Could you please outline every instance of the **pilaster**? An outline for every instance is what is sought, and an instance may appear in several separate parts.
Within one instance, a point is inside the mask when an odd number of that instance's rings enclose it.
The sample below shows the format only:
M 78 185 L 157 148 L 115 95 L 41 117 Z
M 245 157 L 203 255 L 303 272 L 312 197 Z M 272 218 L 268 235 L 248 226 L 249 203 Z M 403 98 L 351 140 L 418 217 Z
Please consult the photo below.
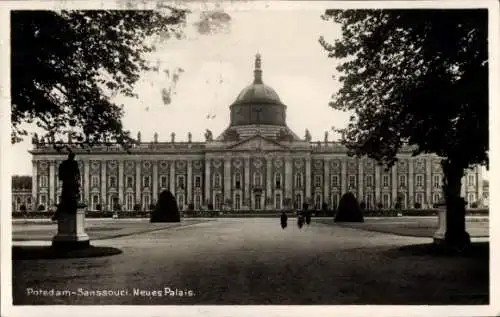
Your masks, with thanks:
M 426 174 L 425 181 L 426 189 L 425 187 L 426 195 L 426 203 L 429 208 L 432 204 L 432 160 L 430 157 L 426 157 L 425 160 Z
M 90 196 L 90 161 L 88 160 L 84 160 L 84 178 L 83 191 L 84 199 L 87 205 L 89 206 L 91 205 Z
M 169 163 L 169 191 L 174 195 L 176 195 L 175 178 L 175 160 L 170 160 Z
M 312 176 L 311 173 L 311 159 L 310 157 L 306 157 L 305 162 L 305 172 L 306 176 L 305 185 L 306 186 L 305 195 L 306 196 L 304 201 L 307 203 L 309 203 L 311 198 L 311 186 L 312 188 L 311 181 Z
M 342 158 L 341 161 L 341 180 L 340 178 L 341 186 L 341 191 L 340 196 L 344 195 L 347 191 L 347 162 L 345 158 Z
M 289 198 L 293 200 L 294 199 L 292 195 L 293 177 L 292 159 L 291 158 L 287 156 L 285 159 L 285 198 Z
M 231 199 L 231 161 L 230 157 L 224 157 L 224 199 L 223 203 L 225 204 L 226 199 Z
M 204 183 L 205 187 L 205 201 L 209 204 L 212 202 L 211 189 L 210 190 L 211 184 L 211 172 L 210 168 L 211 164 L 211 160 L 210 159 L 206 159 L 205 162 L 205 179 Z
M 188 204 L 193 203 L 192 190 L 192 179 L 193 181 L 192 172 L 192 161 L 193 160 L 189 159 L 187 161 L 187 179 L 186 183 L 187 187 L 187 205 L 190 205 Z
M 244 196 L 244 201 L 246 202 L 250 202 L 251 197 L 250 192 L 250 159 L 249 157 L 245 157 L 244 162 L 244 188 L 245 191 Z M 254 205 L 249 205 L 251 206 L 247 206 L 247 208 L 252 208 L 250 207 Z M 247 203 L 244 204 L 247 205 Z
M 123 205 L 121 206 L 125 205 L 124 196 L 124 161 L 122 160 L 118 160 L 118 194 L 119 204 Z
M 381 190 L 381 181 L 380 179 L 381 167 L 380 165 L 376 163 L 375 168 L 375 207 L 378 208 L 377 204 L 381 202 L 380 198 Z
M 329 196 L 330 190 L 329 188 L 330 184 L 330 166 L 328 162 L 329 161 L 325 159 L 323 162 L 324 171 L 323 182 L 324 183 L 323 188 L 324 189 L 323 196 L 323 201 L 328 203 L 329 199 L 330 195 Z M 329 203 L 330 205 L 331 203 L 331 202 Z
M 358 201 L 365 201 L 364 196 L 364 178 L 363 159 L 359 157 L 358 162 Z
M 414 204 L 414 172 L 413 167 L 414 167 L 412 158 L 408 158 L 408 193 L 409 191 L 408 198 L 408 206 L 411 210 L 413 208 Z
M 102 210 L 108 210 L 107 201 L 107 173 L 106 169 L 107 167 L 107 161 L 105 160 L 101 160 L 101 206 Z
M 142 181 L 141 172 L 141 167 L 142 161 L 140 160 L 136 160 L 135 163 L 136 171 L 135 176 L 136 180 L 135 185 L 135 203 L 137 204 L 141 204 L 141 185 Z
M 55 161 L 51 160 L 50 162 L 49 160 L 49 173 L 48 177 L 49 181 L 49 204 L 47 205 L 51 206 L 56 204 L 56 199 L 55 201 L 56 196 L 55 177 Z
M 396 202 L 397 192 L 398 187 L 397 172 L 397 166 L 396 164 L 392 166 L 391 171 L 391 178 L 392 176 L 391 183 L 391 190 L 392 188 L 391 194 L 391 198 L 392 202 L 391 205 L 394 206 Z
M 266 194 L 265 203 L 270 198 L 272 202 L 272 172 L 271 174 L 272 168 L 272 158 L 267 158 L 266 161 Z M 271 206 L 273 205 L 272 203 Z M 264 206 L 267 207 L 269 206 Z
M 37 161 L 33 160 L 32 161 L 32 198 L 36 201 L 33 201 L 33 205 L 35 209 L 36 208 L 38 207 L 38 166 Z

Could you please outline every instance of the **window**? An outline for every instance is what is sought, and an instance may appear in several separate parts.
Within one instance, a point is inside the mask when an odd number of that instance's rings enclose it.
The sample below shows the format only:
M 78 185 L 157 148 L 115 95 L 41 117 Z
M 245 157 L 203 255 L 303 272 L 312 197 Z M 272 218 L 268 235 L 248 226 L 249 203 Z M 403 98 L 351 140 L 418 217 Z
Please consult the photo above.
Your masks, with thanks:
M 143 203 L 143 209 L 145 210 L 149 210 L 150 200 L 150 195 L 148 194 L 144 194 L 143 197 L 142 201 Z
M 296 194 L 295 202 L 296 206 L 296 209 L 302 209 L 302 198 L 301 194 Z
M 436 193 L 434 194 L 433 195 L 433 203 L 436 204 L 440 202 L 440 195 Z
M 315 180 L 315 187 L 323 187 L 321 186 L 322 184 L 322 179 L 321 175 L 315 175 L 314 182 Z
M 134 177 L 132 176 L 127 176 L 126 181 L 126 187 L 129 188 L 133 188 L 134 184 Z
M 185 180 L 185 179 L 183 175 L 178 175 L 177 178 L 177 184 L 179 188 L 184 189 L 185 185 L 184 186 Z
M 255 194 L 255 202 L 254 200 L 255 208 L 256 210 L 260 210 L 261 208 L 261 197 L 263 197 L 259 194 Z
M 387 175 L 383 175 L 383 187 L 389 187 L 389 176 Z
M 195 195 L 195 197 L 194 206 L 195 210 L 200 210 L 201 208 L 201 195 Z
M 148 176 L 144 176 L 143 179 L 143 187 L 148 188 L 146 187 L 150 187 L 150 177 Z
M 128 194 L 126 197 L 126 208 L 128 211 L 132 211 L 133 209 L 134 202 L 134 198 L 132 194 Z
M 469 179 L 468 182 L 469 186 L 473 186 L 475 183 L 475 179 L 474 175 L 469 175 L 468 178 Z
M 297 173 L 295 176 L 295 187 L 298 188 L 302 188 L 302 175 L 301 173 Z
M 218 188 L 219 187 L 221 186 L 221 177 L 220 173 L 216 173 L 214 176 L 214 187 Z
M 339 194 L 337 193 L 333 193 L 331 197 L 332 207 L 332 209 L 336 210 L 337 206 L 338 206 L 339 198 Z
M 417 186 L 422 187 L 423 185 L 423 175 L 418 175 L 417 174 L 416 179 Z
M 184 196 L 183 194 L 179 194 L 178 197 L 178 204 L 179 210 L 183 210 L 184 204 Z
M 240 194 L 235 194 L 234 207 L 235 210 L 239 210 L 241 207 L 241 198 Z
M 40 197 L 40 201 L 41 205 L 44 205 L 45 207 L 47 200 L 47 199 L 46 195 L 41 195 Z
M 349 188 L 355 188 L 356 186 L 356 176 L 354 175 L 349 175 Z
M 316 210 L 320 210 L 321 208 L 321 195 L 319 194 L 318 193 L 315 197 L 315 208 Z
M 280 173 L 276 173 L 275 176 L 275 185 L 277 189 L 280 189 L 281 187 L 281 175 Z
M 117 195 L 112 194 L 114 195 L 110 195 L 109 202 L 110 200 L 110 206 L 111 210 L 115 211 L 116 207 L 119 203 L 118 197 L 115 196 Z
M 366 205 L 366 209 L 370 210 L 371 208 L 372 210 L 373 204 L 373 198 L 372 194 L 366 194 L 366 199 L 365 203 Z
M 441 179 L 440 175 L 434 175 L 434 179 L 433 184 L 434 182 L 434 188 L 439 188 L 441 184 Z
M 469 193 L 468 196 L 468 203 L 470 208 L 471 204 L 475 203 L 476 201 L 475 194 L 473 193 Z
M 371 175 L 367 175 L 366 178 L 366 186 L 371 187 L 373 186 L 373 176 Z
M 254 186 L 261 186 L 262 184 L 262 177 L 261 173 L 257 172 L 255 172 L 254 175 Z
M 31 197 L 27 198 L 27 204 L 30 205 L 32 204 Z
M 112 187 L 116 187 L 116 177 L 114 176 L 110 176 L 109 181 L 109 186 Z
M 404 187 L 408 186 L 406 184 L 406 175 L 400 175 L 399 180 L 399 185 L 400 187 Z
M 240 189 L 241 187 L 241 174 L 239 173 L 235 173 L 234 177 L 235 183 L 235 187 L 236 189 Z
M 40 187 L 47 187 L 48 179 L 48 177 L 44 175 L 43 175 L 41 176 L 40 177 Z
M 165 188 L 169 187 L 167 185 L 168 179 L 167 175 L 161 175 L 160 178 L 160 186 L 161 188 Z
M 97 195 L 93 195 L 92 198 L 91 204 L 92 210 L 96 210 L 97 208 L 98 203 L 99 205 L 99 196 Z
M 417 192 L 415 201 L 421 205 L 422 205 L 423 201 L 423 197 L 422 193 L 418 193 Z
M 282 206 L 281 202 L 282 202 L 281 198 L 281 194 L 277 193 L 275 196 L 275 208 L 278 210 L 282 209 L 281 208 L 281 204 Z
M 201 188 L 201 176 L 195 176 L 195 188 Z
M 92 187 L 99 187 L 99 176 L 95 175 L 92 175 L 91 179 L 91 183 Z
M 216 194 L 215 197 L 215 210 L 221 210 L 222 204 L 222 195 L 220 194 Z
M 389 209 L 389 194 L 383 194 L 383 208 L 387 209 L 388 207 Z
M 339 179 L 337 175 L 332 175 L 331 178 L 331 183 L 332 187 L 338 187 L 339 185 Z

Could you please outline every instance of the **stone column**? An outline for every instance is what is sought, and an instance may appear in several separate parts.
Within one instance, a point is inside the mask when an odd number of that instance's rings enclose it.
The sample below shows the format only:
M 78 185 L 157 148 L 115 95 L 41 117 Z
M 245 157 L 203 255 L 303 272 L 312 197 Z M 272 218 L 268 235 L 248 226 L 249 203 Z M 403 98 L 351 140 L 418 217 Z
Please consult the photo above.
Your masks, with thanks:
M 141 165 L 142 161 L 138 160 L 135 161 L 136 172 L 135 179 L 136 179 L 135 186 L 135 204 L 141 204 L 141 185 L 142 181 L 141 174 Z
M 329 190 L 330 180 L 330 166 L 328 160 L 325 159 L 323 162 L 324 170 L 324 181 L 323 190 L 324 188 L 323 197 L 323 202 L 329 202 L 329 196 L 330 188 Z M 331 203 L 330 201 L 329 206 Z
M 107 205 L 107 178 L 107 174 L 106 169 L 107 161 L 102 159 L 101 164 L 101 206 L 102 210 L 108 210 Z
M 244 191 L 245 189 L 244 198 L 246 202 L 250 203 L 251 196 L 250 193 L 250 159 L 249 157 L 245 157 L 245 162 L 244 169 L 245 167 L 244 174 L 245 172 L 244 179 Z M 249 206 L 245 203 L 247 206 L 247 208 L 250 208 L 252 206 Z
M 91 206 L 90 195 L 90 162 L 89 160 L 85 160 L 84 163 L 84 176 L 83 193 L 86 203 L 89 207 Z
M 289 198 L 293 200 L 292 194 L 293 180 L 293 176 L 292 159 L 287 155 L 285 158 L 285 198 Z
M 391 189 L 392 189 L 391 196 L 392 203 L 390 204 L 394 207 L 396 200 L 398 188 L 397 172 L 397 168 L 396 164 L 392 166 L 391 171 L 392 180 L 391 181 L 392 184 Z
M 381 187 L 381 182 L 380 177 L 381 167 L 376 162 L 375 169 L 375 207 L 378 208 L 377 205 L 380 201 Z
M 272 200 L 272 179 L 273 177 L 271 172 L 272 170 L 272 158 L 269 158 L 269 156 L 266 160 L 266 197 L 264 201 L 265 203 L 270 197 Z
M 408 172 L 409 170 L 408 177 L 408 206 L 410 209 L 413 208 L 414 200 L 414 180 L 413 159 L 410 157 L 408 160 Z
M 118 196 L 119 202 L 122 206 L 125 205 L 124 196 L 124 161 L 120 159 L 118 161 Z
M 428 208 L 433 205 L 432 204 L 432 158 L 428 157 L 427 156 L 425 160 L 426 164 L 425 163 L 426 171 L 425 182 L 426 188 L 425 187 L 426 192 L 426 200 L 427 208 Z
M 309 199 L 311 199 L 311 186 L 312 188 L 311 181 L 312 176 L 311 173 L 311 159 L 310 157 L 306 157 L 305 170 L 306 177 L 305 184 L 306 188 L 305 193 L 305 197 L 306 195 L 304 202 L 310 203 Z
M 231 199 L 231 158 L 229 157 L 225 157 L 224 160 L 224 176 L 223 174 L 224 180 L 224 200 L 223 202 L 225 206 L 225 203 L 226 199 Z
M 38 208 L 38 162 L 34 160 L 32 160 L 32 199 L 36 200 L 32 202 L 32 205 L 34 209 Z
M 175 160 L 171 160 L 170 162 L 169 160 L 169 190 L 174 196 L 176 195 L 175 180 Z
M 209 159 L 205 159 L 205 179 L 204 183 L 205 187 L 205 200 L 206 202 L 208 199 L 208 203 L 211 203 L 212 199 L 211 194 L 211 188 L 210 190 L 211 184 L 211 176 L 210 172 L 211 160 Z
M 358 201 L 365 201 L 364 196 L 364 168 L 363 163 L 364 163 L 362 158 L 359 158 L 358 161 Z
M 192 161 L 193 160 L 189 159 L 187 161 L 187 179 L 186 183 L 187 189 L 187 198 L 186 196 L 187 202 L 186 200 L 187 204 L 188 205 L 193 202 L 192 195 L 192 179 L 193 181 L 192 172 Z
M 346 159 L 341 159 L 341 180 L 340 178 L 341 186 L 341 191 L 340 196 L 344 195 L 347 191 L 347 163 Z
M 466 180 L 467 170 L 464 170 L 464 175 L 461 179 L 461 191 L 460 193 L 461 197 L 467 200 L 466 193 L 466 188 L 468 184 L 466 183 L 467 179 Z
M 480 165 L 476 166 L 477 176 L 477 201 L 481 203 L 482 203 L 483 199 L 483 170 L 482 166 L 478 166 Z
M 56 199 L 55 201 L 56 196 L 55 177 L 55 161 L 51 160 L 50 162 L 49 160 L 49 176 L 48 174 L 49 182 L 49 202 L 48 206 L 51 206 L 56 204 Z

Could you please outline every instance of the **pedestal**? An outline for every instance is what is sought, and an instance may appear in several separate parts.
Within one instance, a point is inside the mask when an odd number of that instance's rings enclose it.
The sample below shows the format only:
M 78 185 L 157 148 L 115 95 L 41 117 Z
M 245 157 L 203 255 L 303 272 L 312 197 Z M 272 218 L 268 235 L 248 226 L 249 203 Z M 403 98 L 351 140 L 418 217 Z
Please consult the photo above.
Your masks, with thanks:
M 63 249 L 76 249 L 85 248 L 90 246 L 90 240 L 85 231 L 85 208 L 78 208 L 76 214 L 72 214 L 63 212 L 60 213 L 58 219 L 58 234 L 53 238 L 52 245 L 53 247 Z
M 444 243 L 445 239 L 446 229 L 446 208 L 439 208 L 437 212 L 438 212 L 438 228 L 433 237 L 434 243 L 439 244 L 440 244 Z

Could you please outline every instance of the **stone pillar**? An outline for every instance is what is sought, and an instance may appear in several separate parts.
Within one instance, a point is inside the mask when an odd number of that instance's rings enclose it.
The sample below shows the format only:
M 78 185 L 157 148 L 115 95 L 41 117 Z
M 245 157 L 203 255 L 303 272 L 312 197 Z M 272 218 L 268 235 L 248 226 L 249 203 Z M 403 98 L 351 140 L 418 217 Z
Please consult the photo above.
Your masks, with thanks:
M 394 207 L 396 200 L 398 189 L 397 170 L 397 166 L 396 164 L 392 166 L 391 171 L 392 180 L 391 181 L 392 184 L 391 189 L 392 189 L 391 196 L 392 204 L 390 204 Z
M 305 193 L 305 198 L 304 202 L 309 203 L 310 203 L 311 195 L 311 186 L 312 188 L 311 181 L 312 176 L 311 173 L 311 159 L 310 157 L 306 157 L 305 162 L 305 178 L 306 176 L 305 184 L 306 188 Z
M 101 207 L 103 211 L 108 210 L 107 205 L 107 178 L 107 174 L 106 169 L 107 161 L 102 159 L 101 164 Z
M 364 159 L 360 158 L 358 160 L 358 201 L 364 201 L 364 173 L 363 160 Z
M 187 161 L 187 179 L 186 183 L 187 189 L 187 195 L 186 199 L 187 205 L 188 205 L 193 202 L 192 193 L 192 179 L 193 181 L 192 172 L 192 161 L 193 160 L 189 159 Z
M 380 200 L 381 188 L 381 182 L 380 178 L 381 168 L 376 162 L 375 169 L 375 207 L 378 208 L 377 204 L 381 202 Z
M 34 160 L 32 160 L 32 197 L 35 201 L 32 202 L 32 205 L 35 210 L 37 210 L 39 204 L 38 203 L 38 162 Z
M 174 196 L 176 195 L 175 178 L 175 160 L 171 160 L 169 163 L 170 172 L 169 173 L 169 190 Z
M 204 183 L 205 187 L 205 201 L 209 201 L 207 202 L 210 203 L 212 202 L 211 191 L 210 186 L 211 188 L 211 175 L 210 171 L 211 161 L 210 159 L 205 159 L 205 179 Z
M 231 161 L 230 157 L 225 157 L 224 160 L 224 173 L 223 177 L 224 181 L 224 199 L 223 203 L 225 204 L 226 199 L 231 199 Z
M 272 199 L 272 179 L 273 177 L 271 171 L 272 173 L 272 158 L 268 157 L 266 160 L 266 197 L 264 201 L 265 203 L 268 199 Z M 270 207 L 272 210 L 272 203 Z
M 52 243 L 52 247 L 63 250 L 70 250 L 86 248 L 90 247 L 90 241 L 89 237 L 85 231 L 85 209 L 81 208 L 78 208 L 75 214 L 63 212 L 58 216 L 58 230 L 57 235 L 53 237 Z
M 329 202 L 329 196 L 330 188 L 329 190 L 330 180 L 330 166 L 328 160 L 325 159 L 323 162 L 324 170 L 324 181 L 323 190 L 324 188 L 323 197 L 323 202 L 327 202 L 328 204 L 328 201 L 330 206 L 331 202 Z
M 56 195 L 55 176 L 55 161 L 51 160 L 50 162 L 49 160 L 49 176 L 48 174 L 49 182 L 49 203 L 47 207 L 52 206 L 56 204 L 56 199 L 55 201 Z
M 428 209 L 432 204 L 432 158 L 428 157 L 426 157 L 425 162 L 426 172 L 425 181 L 426 189 L 425 187 L 426 195 L 426 205 Z
M 141 185 L 142 181 L 141 174 L 141 163 L 143 163 L 139 160 L 136 160 L 135 163 L 136 172 L 135 175 L 136 182 L 135 183 L 135 204 L 141 204 Z
M 292 194 L 293 180 L 293 174 L 292 159 L 288 156 L 286 156 L 285 159 L 285 198 L 289 198 L 293 200 Z
M 251 199 L 250 190 L 250 159 L 249 157 L 245 157 L 245 161 L 244 166 L 245 170 L 244 171 L 244 191 L 245 189 L 244 197 L 245 201 L 249 203 L 250 203 Z M 250 208 L 247 203 L 245 203 L 247 206 L 247 208 Z
M 85 160 L 84 163 L 84 172 L 83 170 L 84 176 L 83 192 L 85 203 L 89 206 L 91 206 L 90 195 L 90 162 L 89 160 Z
M 477 176 L 477 184 L 476 182 L 477 190 L 477 201 L 482 204 L 483 200 L 483 186 L 482 188 L 483 182 L 483 170 L 482 166 L 478 166 L 480 165 L 476 166 Z
M 460 196 L 466 200 L 467 200 L 466 193 L 466 188 L 468 184 L 465 182 L 467 181 L 466 177 L 467 173 L 467 169 L 464 170 L 464 175 L 461 179 L 461 189 Z
M 412 209 L 414 205 L 414 172 L 413 167 L 414 167 L 413 163 L 413 159 L 410 157 L 408 160 L 408 206 L 411 210 Z
M 347 191 L 347 163 L 346 159 L 341 159 L 341 180 L 340 178 L 341 186 L 341 191 L 340 196 L 344 195 Z

